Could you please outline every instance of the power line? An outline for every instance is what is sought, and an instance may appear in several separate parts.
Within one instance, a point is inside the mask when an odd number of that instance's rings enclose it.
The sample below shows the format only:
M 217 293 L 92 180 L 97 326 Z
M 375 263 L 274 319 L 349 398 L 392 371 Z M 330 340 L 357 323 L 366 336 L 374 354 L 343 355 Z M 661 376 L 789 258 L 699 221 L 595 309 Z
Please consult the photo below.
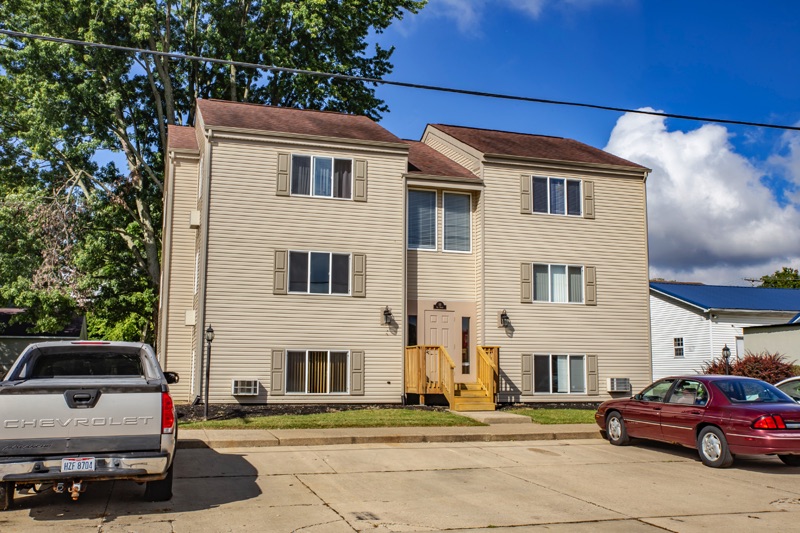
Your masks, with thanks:
M 758 127 L 783 130 L 800 131 L 800 126 L 761 123 L 748 121 L 678 114 L 570 101 L 557 100 L 456 88 L 382 79 L 336 73 L 323 72 L 222 59 L 122 46 L 71 39 L 0 29 L 0 33 L 13 37 L 47 41 L 51 42 L 145 54 L 173 59 L 197 61 L 270 71 L 346 80 L 455 94 L 507 100 L 585 108 L 626 113 L 630 113 L 694 121 Z

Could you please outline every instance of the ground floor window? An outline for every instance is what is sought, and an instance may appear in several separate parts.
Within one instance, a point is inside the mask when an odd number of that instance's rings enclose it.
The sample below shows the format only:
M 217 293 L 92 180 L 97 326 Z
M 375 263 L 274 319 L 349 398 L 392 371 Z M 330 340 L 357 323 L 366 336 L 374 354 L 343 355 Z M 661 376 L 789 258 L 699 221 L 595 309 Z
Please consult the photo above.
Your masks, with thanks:
M 566 393 L 581 394 L 586 393 L 585 355 L 535 354 L 534 359 L 534 393 Z
M 298 394 L 348 394 L 348 376 L 349 352 L 345 351 L 295 350 L 288 350 L 287 354 L 286 375 L 286 392 Z
M 673 338 L 674 357 L 684 357 L 684 340 L 681 336 L 681 338 Z

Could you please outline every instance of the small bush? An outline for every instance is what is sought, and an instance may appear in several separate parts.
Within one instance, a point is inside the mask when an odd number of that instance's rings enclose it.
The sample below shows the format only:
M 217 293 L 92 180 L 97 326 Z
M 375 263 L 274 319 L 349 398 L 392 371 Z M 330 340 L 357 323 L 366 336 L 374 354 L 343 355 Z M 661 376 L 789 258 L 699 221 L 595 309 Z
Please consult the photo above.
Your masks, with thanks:
M 754 354 L 748 351 L 742 358 L 730 358 L 730 375 L 750 377 L 762 380 L 772 384 L 795 375 L 795 368 L 792 364 L 785 361 L 783 354 L 763 352 L 758 354 Z M 703 374 L 725 374 L 725 361 L 721 357 L 703 365 Z

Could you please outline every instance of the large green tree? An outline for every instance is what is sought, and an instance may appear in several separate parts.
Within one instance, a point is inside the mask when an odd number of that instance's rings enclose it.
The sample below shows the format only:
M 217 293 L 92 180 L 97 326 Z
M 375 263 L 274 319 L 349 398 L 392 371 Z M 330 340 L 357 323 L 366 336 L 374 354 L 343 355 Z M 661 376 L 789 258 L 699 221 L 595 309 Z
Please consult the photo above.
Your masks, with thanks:
M 762 284 L 761 287 L 770 288 L 800 288 L 800 273 L 797 269 L 793 269 L 789 267 L 783 267 L 782 269 L 771 275 L 766 275 L 761 277 Z
M 192 123 L 196 98 L 214 98 L 363 114 L 377 119 L 389 109 L 368 83 L 191 61 L 0 35 L 0 251 L 0 305 L 24 306 L 39 329 L 57 329 L 75 309 L 87 311 L 92 335 L 120 339 L 154 339 L 160 278 L 161 204 L 167 125 Z M 0 27 L 10 30 L 145 49 L 381 79 L 393 69 L 390 60 L 393 50 L 367 44 L 368 35 L 381 32 L 407 12 L 416 13 L 427 0 L 3 0 L 0 4 Z

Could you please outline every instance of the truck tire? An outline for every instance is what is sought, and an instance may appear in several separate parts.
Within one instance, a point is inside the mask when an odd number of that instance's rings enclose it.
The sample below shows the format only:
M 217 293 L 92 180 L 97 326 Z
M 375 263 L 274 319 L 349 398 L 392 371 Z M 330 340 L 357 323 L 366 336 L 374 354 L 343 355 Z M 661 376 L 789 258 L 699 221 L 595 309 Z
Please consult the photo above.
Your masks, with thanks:
M 162 480 L 146 482 L 146 486 L 144 496 L 144 500 L 154 502 L 167 501 L 172 498 L 172 494 L 173 474 L 174 462 L 168 469 L 166 477 Z
M 14 487 L 14 482 L 0 482 L 0 511 L 5 511 L 9 509 L 13 503 L 15 486 Z

